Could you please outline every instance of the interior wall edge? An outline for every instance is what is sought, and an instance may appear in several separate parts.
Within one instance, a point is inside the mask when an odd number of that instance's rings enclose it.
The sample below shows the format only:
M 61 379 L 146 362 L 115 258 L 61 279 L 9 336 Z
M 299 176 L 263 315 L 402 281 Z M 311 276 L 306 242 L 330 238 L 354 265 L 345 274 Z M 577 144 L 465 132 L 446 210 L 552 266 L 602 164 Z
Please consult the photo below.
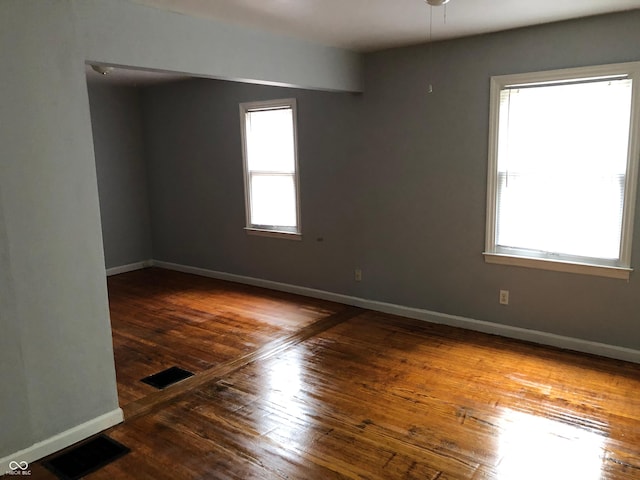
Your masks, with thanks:
M 73 9 L 81 39 L 84 60 L 90 63 L 96 62 L 115 67 L 133 67 L 156 71 L 166 71 L 201 77 L 273 85 L 290 86 L 331 91 L 359 92 L 363 91 L 362 55 L 353 51 L 214 20 L 178 14 L 136 3 L 129 0 L 68 0 Z

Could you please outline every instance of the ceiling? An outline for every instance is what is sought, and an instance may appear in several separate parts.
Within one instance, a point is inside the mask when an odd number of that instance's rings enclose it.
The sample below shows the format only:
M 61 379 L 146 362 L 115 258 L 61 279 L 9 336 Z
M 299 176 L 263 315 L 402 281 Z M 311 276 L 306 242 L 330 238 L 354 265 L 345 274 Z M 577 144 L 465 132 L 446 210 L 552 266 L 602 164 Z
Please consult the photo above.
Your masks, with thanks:
M 640 0 L 452 0 L 444 7 L 429 7 L 424 0 L 132 0 L 136 3 L 190 15 L 264 30 L 327 45 L 363 52 L 393 47 L 427 42 L 430 8 L 433 14 L 433 40 L 466 36 L 588 16 L 640 8 Z M 447 17 L 445 26 L 444 21 L 445 7 Z
M 429 38 L 430 15 L 432 15 L 432 40 L 442 40 L 539 24 L 640 8 L 640 0 L 451 0 L 446 6 L 430 7 L 422 0 L 131 0 L 135 3 L 183 14 L 270 32 L 316 43 L 363 52 L 427 42 Z M 101 76 L 87 67 L 87 78 L 89 82 L 140 86 L 163 82 L 182 80 L 183 76 L 137 70 L 116 69 L 108 76 Z

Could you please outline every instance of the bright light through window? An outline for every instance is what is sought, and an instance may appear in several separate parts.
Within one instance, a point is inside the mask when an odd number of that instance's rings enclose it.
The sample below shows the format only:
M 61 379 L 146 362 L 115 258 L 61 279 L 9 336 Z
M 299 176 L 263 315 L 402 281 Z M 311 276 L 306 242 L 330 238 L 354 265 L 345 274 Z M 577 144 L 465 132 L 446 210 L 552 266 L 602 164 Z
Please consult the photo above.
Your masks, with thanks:
M 251 178 L 251 223 L 254 225 L 271 226 L 283 226 L 295 228 L 296 224 L 295 197 L 295 187 L 293 175 L 284 175 L 254 174 L 252 171 Z
M 246 189 L 247 226 L 249 230 L 289 234 L 299 234 L 298 180 L 296 154 L 296 105 L 294 99 L 247 103 L 240 104 L 243 139 Z
M 570 78 L 554 78 L 558 73 L 550 72 L 546 74 L 531 74 L 535 81 L 526 82 L 526 75 L 492 78 L 492 148 L 490 155 L 489 199 L 487 253 L 617 268 L 629 268 L 630 260 L 631 225 L 635 194 L 636 154 L 629 148 L 634 144 L 630 139 L 634 82 L 633 75 L 626 73 Z
M 631 80 L 612 80 L 577 84 L 508 89 L 501 91 L 499 148 L 498 155 L 498 245 L 556 253 L 598 258 L 619 259 L 619 253 L 631 99 Z
M 270 109 L 250 110 L 246 112 L 247 160 L 249 171 L 284 172 L 295 173 L 294 137 L 293 132 L 293 111 L 291 106 L 283 106 Z

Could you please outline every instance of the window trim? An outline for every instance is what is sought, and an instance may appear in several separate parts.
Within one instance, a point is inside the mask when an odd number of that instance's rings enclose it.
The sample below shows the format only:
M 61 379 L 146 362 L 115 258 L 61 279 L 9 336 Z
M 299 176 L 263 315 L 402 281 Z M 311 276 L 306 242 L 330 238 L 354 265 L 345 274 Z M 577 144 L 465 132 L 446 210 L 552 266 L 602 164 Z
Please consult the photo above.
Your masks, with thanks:
M 629 280 L 632 271 L 631 264 L 632 243 L 640 151 L 640 62 L 623 63 L 518 74 L 494 76 L 490 78 L 490 99 L 487 194 L 486 229 L 484 258 L 486 263 L 506 265 L 624 279 Z M 615 264 L 608 264 L 604 261 L 598 262 L 585 259 L 573 260 L 548 258 L 543 255 L 538 257 L 517 252 L 517 249 L 499 248 L 496 244 L 498 178 L 498 142 L 500 95 L 501 90 L 508 86 L 553 83 L 599 77 L 610 77 L 626 75 L 633 80 L 632 90 L 629 140 L 622 223 L 620 258 Z
M 298 153 L 297 114 L 297 103 L 295 98 L 287 98 L 262 101 L 243 102 L 239 104 L 241 131 L 245 203 L 245 225 L 244 229 L 248 234 L 269 237 L 301 240 L 302 234 L 301 220 Z M 292 109 L 292 114 L 294 161 L 294 171 L 293 176 L 295 195 L 296 223 L 295 231 L 279 229 L 275 226 L 259 225 L 251 223 L 251 188 L 250 183 L 251 175 L 248 168 L 246 124 L 246 113 L 251 111 L 277 109 Z M 274 174 L 281 174 L 281 172 L 270 172 Z

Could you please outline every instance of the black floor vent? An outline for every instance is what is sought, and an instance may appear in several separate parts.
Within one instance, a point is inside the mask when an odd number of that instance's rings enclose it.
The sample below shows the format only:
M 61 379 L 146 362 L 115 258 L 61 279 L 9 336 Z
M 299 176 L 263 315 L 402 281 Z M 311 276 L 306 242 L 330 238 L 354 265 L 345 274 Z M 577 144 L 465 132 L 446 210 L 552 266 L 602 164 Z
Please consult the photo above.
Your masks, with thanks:
M 194 375 L 193 373 L 175 366 L 173 366 L 165 370 L 142 379 L 141 381 L 158 389 L 163 389 L 166 387 L 185 379 Z
M 42 462 L 42 465 L 53 473 L 59 478 L 63 480 L 77 480 L 101 468 L 128 453 L 130 449 L 105 435 L 101 435 L 68 451 L 56 457 Z

